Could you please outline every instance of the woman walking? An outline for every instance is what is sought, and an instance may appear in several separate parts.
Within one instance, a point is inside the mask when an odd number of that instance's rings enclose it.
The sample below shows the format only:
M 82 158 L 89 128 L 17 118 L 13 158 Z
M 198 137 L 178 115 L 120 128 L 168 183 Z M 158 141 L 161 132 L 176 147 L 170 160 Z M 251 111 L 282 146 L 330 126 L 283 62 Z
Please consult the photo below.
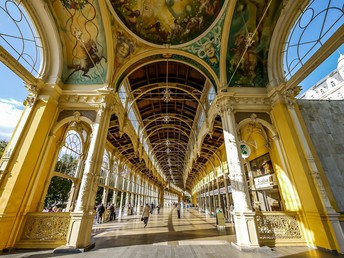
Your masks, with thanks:
M 150 207 L 148 203 L 147 202 L 144 208 L 142 216 L 144 224 L 144 229 L 147 225 L 150 214 Z

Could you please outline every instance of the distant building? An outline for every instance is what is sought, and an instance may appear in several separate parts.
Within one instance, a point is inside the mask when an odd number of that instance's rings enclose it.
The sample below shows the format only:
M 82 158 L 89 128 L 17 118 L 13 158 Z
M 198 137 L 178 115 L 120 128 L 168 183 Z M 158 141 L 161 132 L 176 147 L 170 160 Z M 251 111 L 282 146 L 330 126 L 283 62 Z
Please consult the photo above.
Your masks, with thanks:
M 308 99 L 312 100 L 313 99 L 340 100 L 344 99 L 344 55 L 340 54 L 340 56 L 338 60 L 338 64 L 337 69 L 333 71 L 328 75 L 321 80 L 316 84 L 310 88 L 299 97 L 299 99 Z

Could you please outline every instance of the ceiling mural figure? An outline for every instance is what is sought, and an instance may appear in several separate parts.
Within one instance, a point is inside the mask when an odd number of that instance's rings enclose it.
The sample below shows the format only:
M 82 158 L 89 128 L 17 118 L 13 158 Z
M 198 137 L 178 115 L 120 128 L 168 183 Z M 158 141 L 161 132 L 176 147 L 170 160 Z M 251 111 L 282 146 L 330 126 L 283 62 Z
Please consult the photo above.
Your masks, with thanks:
M 156 44 L 170 44 L 175 45 L 187 42 L 195 38 L 204 32 L 216 19 L 224 3 L 224 0 L 136 0 L 110 0 L 111 4 L 115 13 L 130 30 L 141 38 L 149 42 Z
M 115 41 L 116 39 L 115 60 L 115 74 L 125 62 L 125 60 L 129 58 L 129 57 L 135 50 L 135 45 L 134 41 L 130 39 L 129 35 L 126 32 L 118 30 L 116 34 Z
M 265 87 L 268 83 L 268 76 L 266 67 L 268 55 L 268 48 L 270 43 L 272 32 L 276 22 L 276 18 L 281 10 L 281 2 L 268 0 L 242 0 L 237 3 L 232 22 L 230 32 L 230 38 L 234 40 L 229 40 L 227 59 L 227 72 L 228 86 L 244 86 Z
M 221 38 L 222 28 L 223 23 L 224 19 L 223 15 L 215 27 L 204 37 L 193 44 L 187 47 L 184 47 L 183 50 L 185 50 L 189 52 L 194 54 L 200 58 L 204 60 L 212 67 L 215 72 L 219 75 L 219 58 Z
M 97 84 L 104 83 L 107 70 L 107 57 L 104 35 L 100 32 L 104 30 L 102 24 L 101 17 L 97 1 L 56 0 L 51 3 L 56 15 L 55 19 L 59 22 L 59 32 L 64 40 L 63 45 L 66 57 L 65 60 L 62 79 L 67 84 Z

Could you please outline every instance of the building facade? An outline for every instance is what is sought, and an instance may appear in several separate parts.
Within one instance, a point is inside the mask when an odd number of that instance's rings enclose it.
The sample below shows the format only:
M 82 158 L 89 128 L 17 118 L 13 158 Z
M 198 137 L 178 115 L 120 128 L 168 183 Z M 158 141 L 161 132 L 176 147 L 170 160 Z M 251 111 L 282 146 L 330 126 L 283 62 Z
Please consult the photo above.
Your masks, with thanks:
M 340 54 L 338 61 L 337 69 L 333 71 L 315 85 L 311 87 L 304 93 L 298 98 L 303 99 L 308 99 L 312 100 L 316 99 L 329 100 L 342 100 L 343 98 L 344 90 L 343 85 L 344 87 L 344 55 Z

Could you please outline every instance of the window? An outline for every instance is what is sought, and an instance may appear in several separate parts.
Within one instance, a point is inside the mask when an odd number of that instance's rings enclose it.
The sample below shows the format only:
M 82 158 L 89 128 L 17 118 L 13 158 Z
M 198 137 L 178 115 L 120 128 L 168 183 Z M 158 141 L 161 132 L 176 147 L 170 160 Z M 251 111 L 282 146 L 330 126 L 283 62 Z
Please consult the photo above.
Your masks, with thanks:
M 42 49 L 40 40 L 28 16 L 21 3 L 22 1 L 17 2 L 12 0 L 6 0 L 4 1 L 0 1 L 0 18 L 1 22 L 0 31 L 0 45 L 4 47 L 6 51 L 10 53 L 13 57 L 31 73 L 36 77 L 40 76 L 41 54 Z
M 82 153 L 82 145 L 80 136 L 76 131 L 72 130 L 70 130 L 66 135 L 64 146 L 61 149 L 59 153 L 55 168 L 55 172 L 61 173 L 67 175 L 71 177 L 75 177 L 79 160 Z
M 104 185 L 106 184 L 106 180 L 107 176 L 109 173 L 109 158 L 107 152 L 106 150 L 103 156 L 103 160 L 102 163 L 100 176 L 99 179 L 99 183 L 100 185 Z
M 127 96 L 127 92 L 123 83 L 120 87 L 119 92 L 119 96 L 122 104 L 124 108 L 125 108 Z
M 277 180 L 274 172 L 273 165 L 271 161 L 269 153 L 255 159 L 250 162 L 252 177 L 253 175 L 253 181 L 250 186 L 250 193 L 252 202 L 252 206 L 254 210 L 259 211 L 281 211 L 283 206 L 282 205 L 281 198 L 279 192 Z
M 198 130 L 199 132 L 204 122 L 205 118 L 204 119 L 205 115 L 203 110 L 200 112 L 202 112 L 198 123 Z
M 208 100 L 209 106 L 210 106 L 215 98 L 215 91 L 214 87 L 210 87 L 208 94 Z
M 302 10 L 292 29 L 286 42 L 284 53 L 284 68 L 286 72 L 285 76 L 288 81 L 305 63 L 308 59 L 314 55 L 314 54 L 340 27 L 344 23 L 343 4 L 341 1 L 325 0 L 312 0 L 306 8 Z

